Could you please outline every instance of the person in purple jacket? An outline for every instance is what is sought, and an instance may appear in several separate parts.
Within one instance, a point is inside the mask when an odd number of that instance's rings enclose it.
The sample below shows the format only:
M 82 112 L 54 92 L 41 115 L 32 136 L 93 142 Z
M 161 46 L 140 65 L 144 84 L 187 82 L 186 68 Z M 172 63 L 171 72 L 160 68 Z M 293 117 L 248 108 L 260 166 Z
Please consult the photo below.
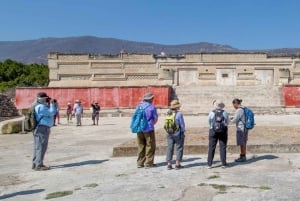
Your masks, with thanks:
M 143 107 L 145 111 L 148 123 L 145 129 L 141 132 L 137 133 L 137 142 L 138 150 L 137 167 L 140 168 L 144 167 L 146 168 L 150 168 L 155 166 L 154 161 L 155 152 L 156 148 L 155 132 L 154 125 L 157 123 L 158 117 L 157 111 L 155 107 L 152 103 L 155 96 L 151 93 L 149 92 L 144 95 L 143 100 L 143 101 L 138 105 Z
M 177 170 L 182 168 L 185 167 L 181 165 L 182 158 L 183 156 L 185 132 L 185 124 L 184 120 L 183 115 L 179 110 L 181 106 L 180 102 L 177 100 L 173 100 L 170 104 L 170 111 L 168 112 L 174 112 L 175 114 L 175 120 L 174 124 L 179 126 L 179 128 L 176 132 L 171 134 L 167 133 L 167 144 L 168 144 L 166 157 L 167 165 L 167 169 L 169 170 L 173 169 L 172 165 L 172 161 L 174 149 L 175 144 L 176 146 L 176 162 L 175 167 Z

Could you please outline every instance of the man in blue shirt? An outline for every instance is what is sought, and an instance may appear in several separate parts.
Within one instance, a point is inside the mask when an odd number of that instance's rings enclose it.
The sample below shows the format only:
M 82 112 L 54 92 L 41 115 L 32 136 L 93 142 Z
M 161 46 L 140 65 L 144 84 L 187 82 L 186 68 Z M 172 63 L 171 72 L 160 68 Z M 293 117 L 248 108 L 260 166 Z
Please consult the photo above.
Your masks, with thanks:
M 50 131 L 50 129 L 53 125 L 53 118 L 56 113 L 56 109 L 52 103 L 50 105 L 50 101 L 51 99 L 45 92 L 41 92 L 37 94 L 37 99 L 35 103 L 34 102 L 35 108 L 34 107 L 35 113 L 35 117 L 37 122 L 37 126 L 33 132 L 34 142 L 34 147 L 33 162 L 32 169 L 37 170 L 47 170 L 50 168 L 46 166 L 45 166 L 43 162 L 45 154 L 47 150 Z
M 139 105 L 146 109 L 145 110 L 145 111 L 148 123 L 145 129 L 141 132 L 137 133 L 138 156 L 137 161 L 137 167 L 140 168 L 144 167 L 149 168 L 154 166 L 154 158 L 156 146 L 155 135 L 154 126 L 157 122 L 158 118 L 158 115 L 156 109 L 152 103 L 153 101 L 154 95 L 149 92 L 144 95 L 143 101 L 139 104 Z

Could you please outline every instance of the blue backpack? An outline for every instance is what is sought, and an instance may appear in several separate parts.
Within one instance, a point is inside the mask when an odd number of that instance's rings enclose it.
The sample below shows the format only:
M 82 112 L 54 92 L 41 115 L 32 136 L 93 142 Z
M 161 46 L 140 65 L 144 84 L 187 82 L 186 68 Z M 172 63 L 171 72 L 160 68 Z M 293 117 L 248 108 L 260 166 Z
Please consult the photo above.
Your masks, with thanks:
M 132 133 L 136 133 L 143 132 L 143 131 L 146 127 L 148 123 L 146 116 L 145 109 L 151 105 L 149 103 L 144 109 L 142 105 L 143 104 L 139 104 L 136 109 L 135 112 L 132 117 L 131 122 L 130 128 Z
M 245 118 L 245 122 L 243 122 L 244 125 L 246 129 L 253 129 L 255 125 L 254 114 L 252 110 L 246 107 L 242 107 L 242 108 L 244 111 Z

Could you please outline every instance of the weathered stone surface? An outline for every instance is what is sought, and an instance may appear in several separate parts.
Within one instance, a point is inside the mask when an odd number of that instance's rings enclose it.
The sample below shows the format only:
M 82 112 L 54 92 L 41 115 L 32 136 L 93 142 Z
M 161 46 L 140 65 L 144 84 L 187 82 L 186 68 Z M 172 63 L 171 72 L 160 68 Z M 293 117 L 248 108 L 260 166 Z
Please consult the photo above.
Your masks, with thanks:
M 0 122 L 0 134 L 11 134 L 20 133 L 22 130 L 22 126 L 23 118 L 14 118 L 16 119 L 12 119 Z
M 16 108 L 13 102 L 6 96 L 2 94 L 0 94 L 0 122 L 9 119 L 14 118 L 18 116 L 19 116 L 18 110 Z

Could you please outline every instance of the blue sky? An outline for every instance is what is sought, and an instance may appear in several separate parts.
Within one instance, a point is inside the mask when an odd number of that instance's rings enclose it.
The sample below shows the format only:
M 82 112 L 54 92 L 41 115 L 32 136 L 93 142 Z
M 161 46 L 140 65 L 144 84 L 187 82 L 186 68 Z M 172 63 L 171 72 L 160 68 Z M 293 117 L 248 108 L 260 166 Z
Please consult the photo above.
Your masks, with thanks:
M 294 0 L 184 0 L 78 0 L 0 0 L 0 41 L 15 41 L 54 37 L 84 36 L 88 35 L 92 36 L 114 38 L 136 41 L 149 42 L 164 44 L 182 44 L 200 42 L 208 42 L 229 45 L 239 49 L 249 49 L 300 48 L 300 1 Z

